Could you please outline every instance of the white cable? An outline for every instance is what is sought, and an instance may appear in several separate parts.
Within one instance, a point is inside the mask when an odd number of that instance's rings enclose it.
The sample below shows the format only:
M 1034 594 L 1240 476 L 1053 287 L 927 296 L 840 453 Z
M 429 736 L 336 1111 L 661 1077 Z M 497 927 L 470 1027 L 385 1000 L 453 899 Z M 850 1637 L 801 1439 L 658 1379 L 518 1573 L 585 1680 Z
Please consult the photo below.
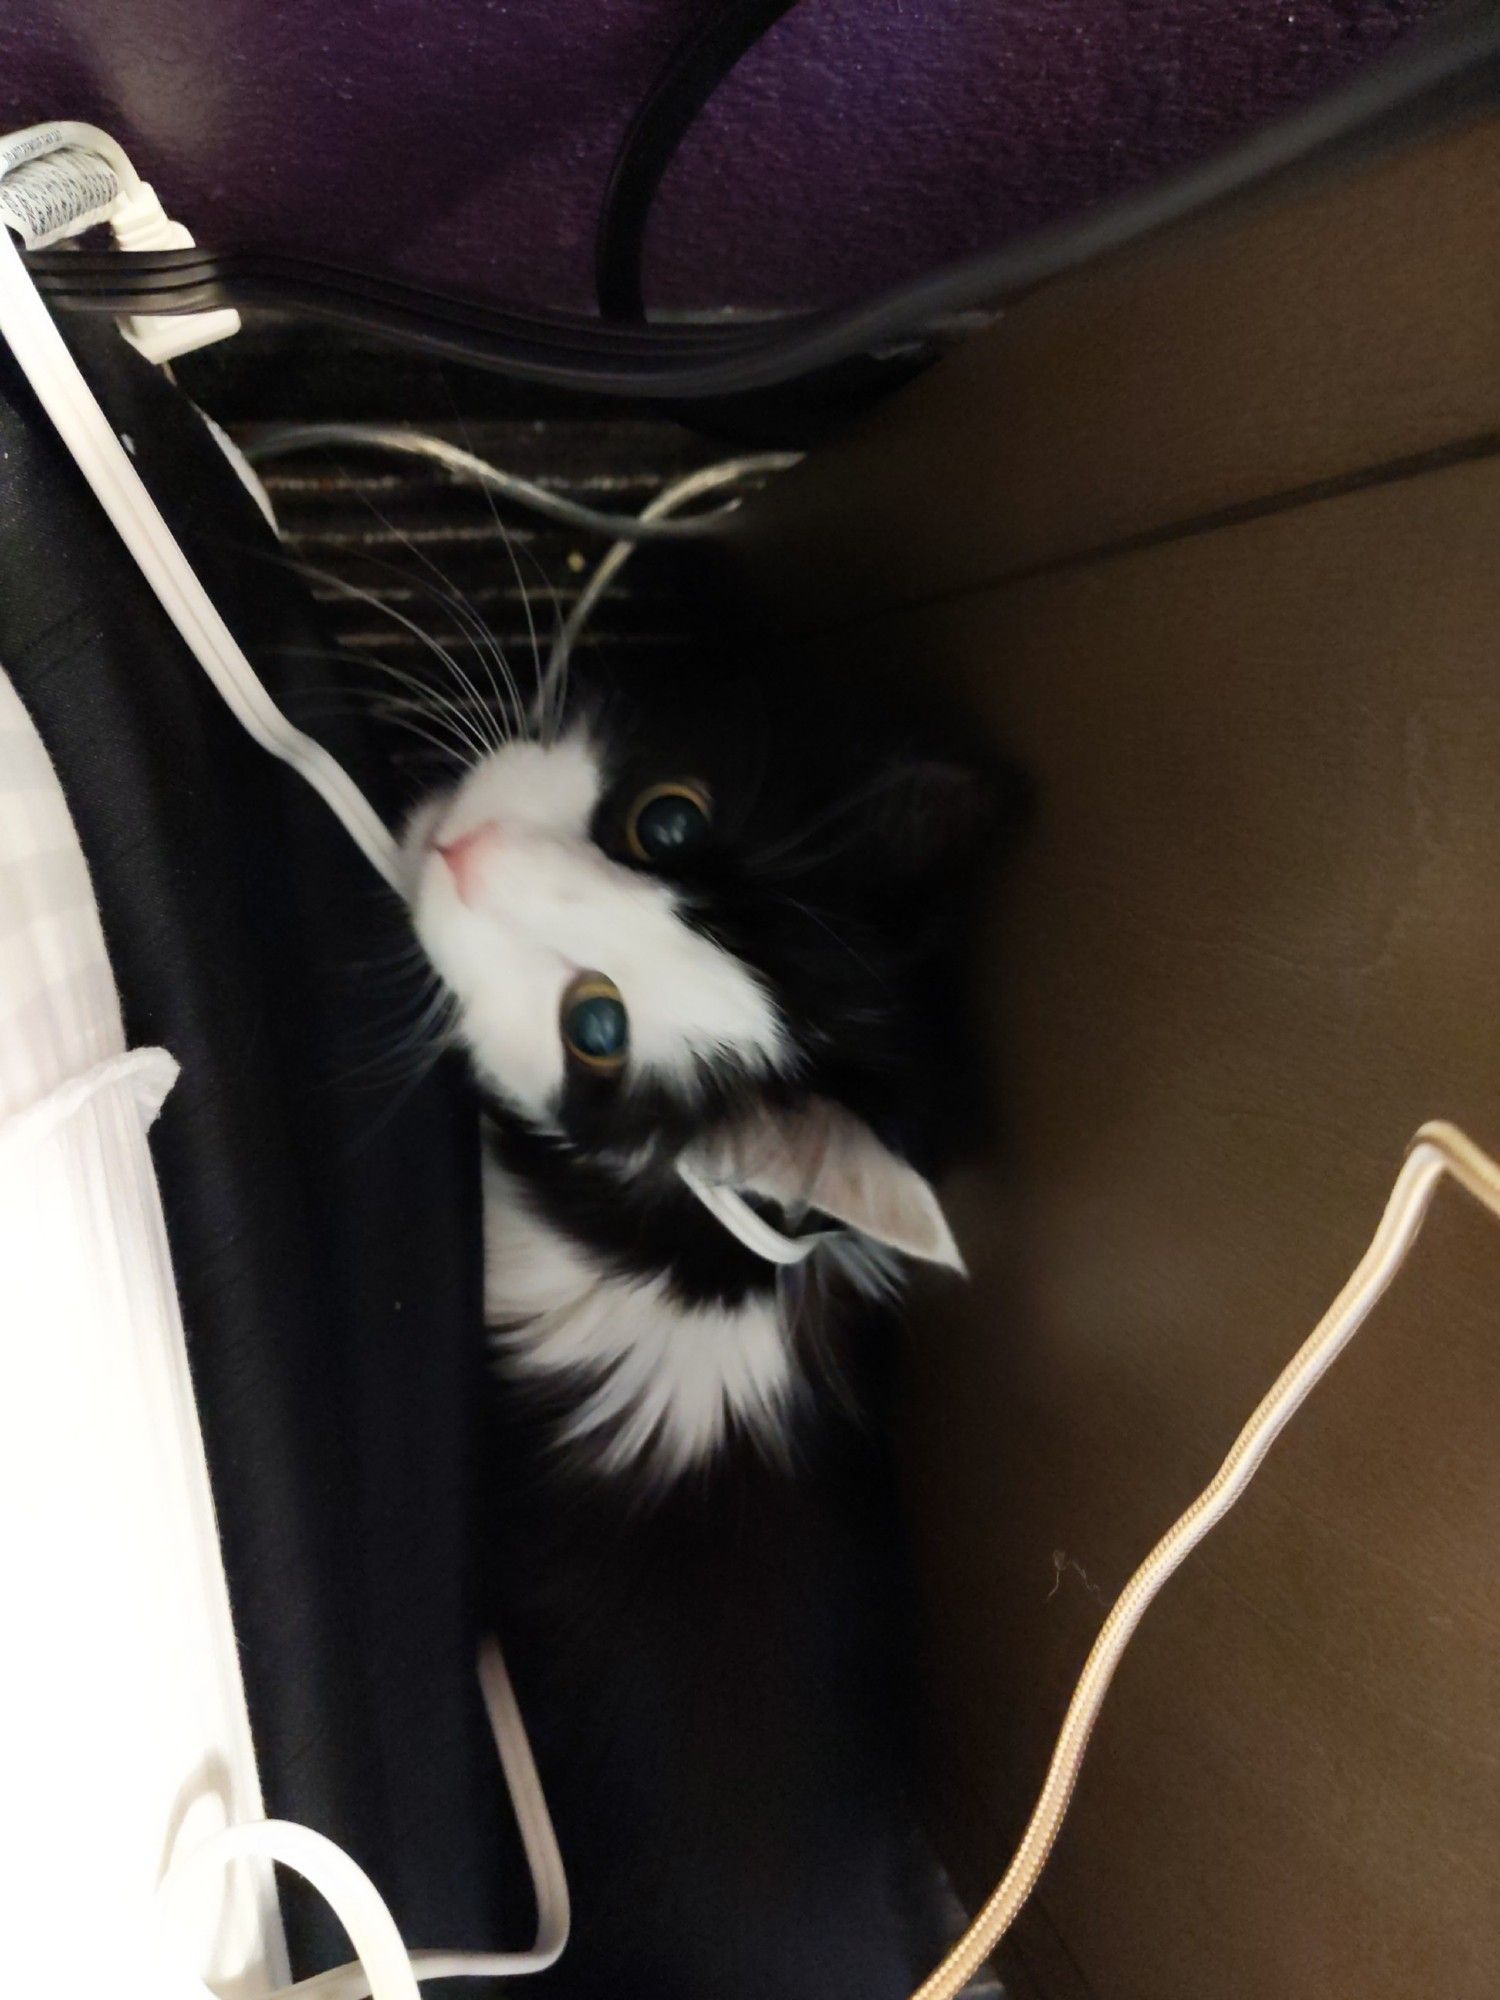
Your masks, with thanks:
M 257 465 L 306 450 L 343 446 L 377 450 L 433 462 L 458 479 L 471 481 L 556 522 L 591 533 L 632 541 L 698 539 L 712 536 L 737 509 L 737 502 L 682 520 L 594 509 L 497 465 L 440 437 L 404 426 L 375 423 L 315 422 L 276 426 L 253 435 L 241 446 L 250 462 Z
M 798 453 L 762 453 L 721 462 L 695 471 L 662 490 L 641 513 L 638 524 L 658 522 L 705 493 L 755 477 L 787 470 L 798 462 Z M 638 546 L 638 539 L 620 539 L 606 552 L 585 586 L 553 644 L 543 679 L 544 696 L 554 693 L 578 639 L 601 597 Z
M 396 843 L 350 777 L 322 746 L 288 722 L 273 702 L 201 584 L 82 375 L 31 280 L 8 229 L 0 225 L 0 331 L 68 449 L 164 609 L 232 712 L 258 744 L 294 769 L 319 792 L 383 880 L 396 886 Z
M 537 1912 L 536 1940 L 529 1950 L 507 1954 L 419 1950 L 409 1953 L 409 1967 L 419 1981 L 443 1978 L 511 1977 L 544 1971 L 561 1957 L 570 1933 L 570 1904 L 563 1862 L 525 1729 L 498 1643 L 488 1638 L 479 1649 L 479 1678 L 531 1875 Z M 371 1966 L 355 1962 L 303 1980 L 270 1997 L 276 2000 L 386 2000 L 385 1992 L 371 1981 Z
M 541 1972 L 556 1962 L 565 1948 L 570 1931 L 570 1907 L 564 1867 L 522 1720 L 498 1643 L 486 1639 L 480 1651 L 478 1675 L 531 1874 L 537 1911 L 537 1932 L 533 1948 L 523 1952 L 483 1953 L 417 1950 L 405 1961 L 418 1980 L 479 1977 L 509 1977 Z M 270 1997 L 275 2000 L 386 2000 L 383 1990 L 372 1983 L 370 1964 L 356 1961 L 302 1981 Z
M 570 1934 L 570 1905 L 563 1863 L 528 1740 L 498 1642 L 486 1638 L 479 1654 L 479 1679 L 531 1873 L 537 1912 L 536 1941 L 523 1952 L 486 1953 L 421 1950 L 408 1952 L 384 1900 L 368 1877 L 339 1847 L 311 1829 L 284 1820 L 250 1823 L 223 1829 L 174 1864 L 159 1889 L 159 1952 L 165 1970 L 181 1974 L 173 1956 L 179 1893 L 185 1881 L 238 1858 L 261 1855 L 294 1868 L 318 1889 L 350 1936 L 356 1959 L 278 1990 L 268 2000 L 419 2000 L 416 1982 L 449 1978 L 512 1977 L 543 1972 L 560 1958 Z M 195 1978 L 185 1989 L 196 1998 L 210 1991 Z
M 1369 1248 L 1324 1316 L 1280 1374 L 1238 1436 L 1214 1479 L 1161 1539 L 1128 1582 L 1099 1633 L 1070 1702 L 1038 1800 L 1020 1844 L 1002 1880 L 963 1937 L 914 1995 L 912 2000 L 954 2000 L 1013 1924 L 1038 1880 L 1065 1818 L 1093 1729 L 1117 1667 L 1147 1608 L 1182 1563 L 1243 1495 L 1278 1435 L 1338 1358 L 1401 1268 L 1419 1233 L 1438 1185 L 1446 1173 L 1500 1219 L 1500 1166 L 1452 1124 L 1438 1121 L 1422 1125 L 1414 1138 Z
M 179 1896 L 185 1886 L 209 1871 L 252 1856 L 282 1863 L 303 1876 L 327 1900 L 349 1937 L 357 1954 L 355 1990 L 376 2000 L 420 2000 L 415 1971 L 390 1912 L 367 1875 L 341 1848 L 313 1829 L 289 1821 L 269 1820 L 226 1827 L 174 1863 L 158 1890 L 157 1921 L 159 1966 L 181 1995 L 216 2000 L 211 1988 L 184 1969 L 175 1942 L 180 1927 Z

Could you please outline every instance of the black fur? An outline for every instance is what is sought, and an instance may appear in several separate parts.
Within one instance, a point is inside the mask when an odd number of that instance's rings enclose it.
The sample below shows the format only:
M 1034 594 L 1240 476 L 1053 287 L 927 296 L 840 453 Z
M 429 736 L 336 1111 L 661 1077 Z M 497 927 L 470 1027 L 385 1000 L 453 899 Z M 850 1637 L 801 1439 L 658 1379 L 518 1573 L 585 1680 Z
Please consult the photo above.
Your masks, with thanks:
M 645 1172 L 626 1175 L 515 1117 L 496 1101 L 490 1101 L 489 1142 L 502 1165 L 525 1183 L 539 1213 L 558 1230 L 588 1247 L 596 1260 L 624 1277 L 664 1277 L 672 1294 L 684 1305 L 737 1306 L 753 1295 L 771 1293 L 775 1287 L 774 1269 L 730 1237 L 663 1162 Z
M 906 2000 L 948 1941 L 938 1878 L 917 1834 L 905 1555 L 884 1437 L 815 1389 L 801 1412 L 790 1468 L 745 1448 L 658 1495 L 571 1476 L 550 1447 L 550 1410 L 496 1389 L 491 1605 L 508 1650 L 569 1871 L 575 1914 L 573 1941 L 559 1966 L 527 1985 L 554 2000 Z M 873 1352 L 860 1372 L 868 1410 Z

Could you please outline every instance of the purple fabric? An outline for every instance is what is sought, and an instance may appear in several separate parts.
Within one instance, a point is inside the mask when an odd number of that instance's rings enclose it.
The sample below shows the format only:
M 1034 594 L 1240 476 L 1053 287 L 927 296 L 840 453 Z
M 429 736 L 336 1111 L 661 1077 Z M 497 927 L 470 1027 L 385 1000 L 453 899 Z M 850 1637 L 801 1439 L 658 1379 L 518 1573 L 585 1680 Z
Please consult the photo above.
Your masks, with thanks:
M 649 243 L 647 290 L 653 308 L 812 305 L 847 297 L 1000 240 L 1207 154 L 1255 124 L 1351 75 L 1431 9 L 1431 0 L 802 0 L 729 78 L 687 140 L 662 192 Z M 60 0 L 6 8 L 0 22 L 0 129 L 57 116 L 87 117 L 112 129 L 199 239 L 218 245 L 274 244 L 377 266 L 453 288 L 552 305 L 591 305 L 591 237 L 608 162 L 635 104 L 698 0 L 255 0 Z

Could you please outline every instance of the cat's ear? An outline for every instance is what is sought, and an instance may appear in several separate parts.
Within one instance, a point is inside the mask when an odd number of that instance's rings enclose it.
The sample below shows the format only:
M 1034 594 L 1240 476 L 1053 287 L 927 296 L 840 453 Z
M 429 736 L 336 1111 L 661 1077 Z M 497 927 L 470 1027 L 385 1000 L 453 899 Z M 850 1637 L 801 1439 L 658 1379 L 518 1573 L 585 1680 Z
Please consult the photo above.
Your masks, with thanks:
M 992 778 L 961 762 L 942 758 L 908 758 L 892 767 L 872 798 L 872 814 L 891 872 L 915 883 L 964 865 L 999 827 L 1005 815 L 1006 800 Z
M 912 1258 L 965 1273 L 964 1262 L 934 1190 L 918 1171 L 888 1148 L 862 1119 L 828 1099 L 814 1098 L 791 1110 L 764 1108 L 749 1119 L 695 1148 L 692 1164 L 711 1179 L 792 1207 L 812 1207 L 875 1241 Z

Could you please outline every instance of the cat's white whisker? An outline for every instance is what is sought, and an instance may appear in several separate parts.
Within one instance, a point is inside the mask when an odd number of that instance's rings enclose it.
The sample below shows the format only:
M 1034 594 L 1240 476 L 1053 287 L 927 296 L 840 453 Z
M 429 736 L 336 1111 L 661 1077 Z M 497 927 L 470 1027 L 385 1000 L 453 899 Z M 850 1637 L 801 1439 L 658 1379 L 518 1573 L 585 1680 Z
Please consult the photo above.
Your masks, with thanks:
M 453 735 L 455 744 L 463 746 L 463 757 L 467 763 L 487 757 L 494 747 L 489 738 L 476 724 L 472 715 L 456 698 L 422 678 L 394 665 L 363 654 L 349 654 L 350 658 L 367 670 L 382 675 L 409 690 L 417 706 L 434 723 L 441 722 Z M 488 715 L 480 698 L 481 713 Z
M 478 689 L 452 652 L 435 639 L 422 625 L 395 606 L 345 579 L 307 564 L 298 564 L 304 574 L 316 577 L 345 599 L 359 603 L 382 614 L 413 637 L 446 667 L 457 683 L 483 705 Z M 474 731 L 476 747 L 481 756 L 503 746 L 497 723 L 492 735 Z
M 842 852 L 858 835 L 858 828 L 852 829 L 848 840 L 807 853 L 807 844 L 813 835 L 857 811 L 890 786 L 892 777 L 882 774 L 863 785 L 838 797 L 804 823 L 793 833 L 758 849 L 756 855 L 757 865 L 771 866 L 795 856 L 797 860 L 797 872 L 802 872 Z
M 450 734 L 446 735 L 427 725 L 438 719 L 432 704 L 381 692 L 354 689 L 338 700 L 304 706 L 300 713 L 307 723 L 356 715 L 374 717 L 384 726 L 424 743 L 463 770 L 471 767 L 473 754 L 468 745 Z
M 437 992 L 423 998 L 422 1010 L 416 1019 L 405 1024 L 402 1032 L 369 1058 L 342 1068 L 336 1080 L 341 1086 L 363 1081 L 366 1085 L 387 1084 L 409 1079 L 415 1071 L 423 1075 L 435 1059 L 451 1046 L 455 1012 L 452 996 L 438 986 Z
M 483 617 L 426 549 L 397 527 L 366 493 L 361 493 L 366 507 L 398 543 L 406 548 L 436 579 L 438 599 L 446 604 L 466 633 L 490 683 L 502 741 L 513 737 L 521 721 L 519 693 L 497 641 Z M 505 680 L 510 699 L 509 709 L 496 676 L 497 668 Z M 393 569 L 397 567 L 367 554 L 365 559 Z
M 849 956 L 874 979 L 879 980 L 881 976 L 870 960 L 842 935 L 811 905 L 784 892 L 773 892 L 775 900 L 797 912 L 811 922 L 841 950 Z
M 420 717 L 422 726 L 393 712 L 386 719 L 394 726 L 408 729 L 466 768 L 489 751 L 467 726 L 468 717 L 456 701 L 432 684 L 373 657 L 342 647 L 282 647 L 276 649 L 277 656 L 288 660 L 313 659 L 344 668 L 354 665 L 390 678 L 416 692 L 411 702 L 411 717 Z M 299 703 L 299 712 L 307 721 L 358 713 L 382 713 L 382 703 L 392 699 L 384 690 L 364 688 L 351 683 L 341 685 L 327 697 Z
M 492 486 L 487 482 L 481 482 L 481 489 L 485 496 L 496 532 L 505 550 L 520 596 L 532 650 L 534 671 L 539 678 L 542 672 L 542 663 L 530 597 L 521 573 L 513 539 L 501 517 Z M 515 701 L 517 728 L 521 726 L 525 713 L 516 681 L 497 646 L 497 653 Z M 465 441 L 465 448 L 474 456 L 467 425 L 461 414 L 455 410 Z

